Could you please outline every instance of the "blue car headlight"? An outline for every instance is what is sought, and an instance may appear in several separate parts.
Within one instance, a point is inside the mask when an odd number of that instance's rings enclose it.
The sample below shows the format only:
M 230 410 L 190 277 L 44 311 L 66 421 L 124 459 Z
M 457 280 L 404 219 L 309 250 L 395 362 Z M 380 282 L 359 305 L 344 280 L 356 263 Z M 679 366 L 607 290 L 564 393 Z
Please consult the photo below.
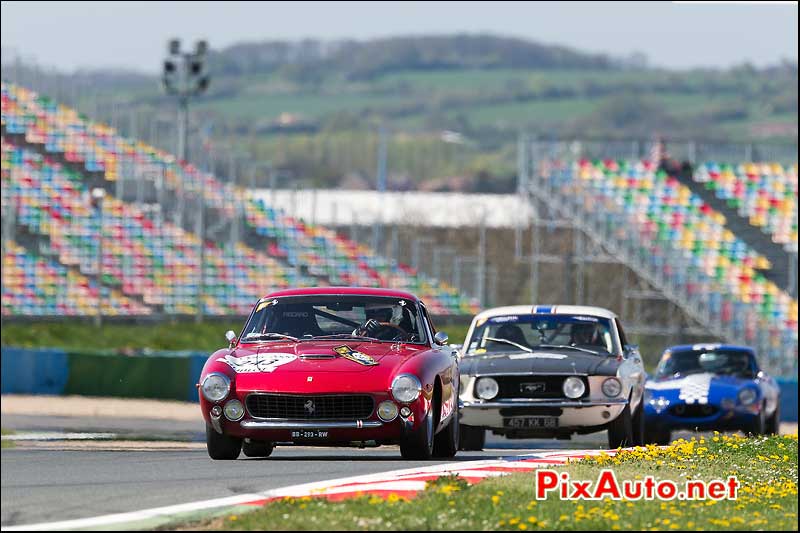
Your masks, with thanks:
M 738 399 L 741 405 L 747 406 L 752 405 L 756 401 L 758 397 L 758 392 L 754 389 L 750 387 L 741 390 L 738 395 Z

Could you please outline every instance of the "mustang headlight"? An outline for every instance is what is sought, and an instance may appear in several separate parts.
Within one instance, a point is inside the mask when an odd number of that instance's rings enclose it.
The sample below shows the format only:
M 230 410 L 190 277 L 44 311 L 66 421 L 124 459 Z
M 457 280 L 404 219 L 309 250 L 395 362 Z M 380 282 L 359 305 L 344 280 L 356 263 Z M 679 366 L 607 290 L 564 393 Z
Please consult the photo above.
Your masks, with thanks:
M 391 387 L 393 397 L 398 401 L 404 403 L 410 403 L 418 398 L 422 389 L 421 381 L 417 377 L 410 374 L 400 374 L 394 378 Z
M 478 398 L 486 400 L 490 400 L 496 397 L 499 392 L 499 386 L 496 380 L 490 377 L 484 377 L 477 380 L 475 386 L 475 392 Z
M 741 390 L 738 395 L 738 399 L 741 404 L 746 406 L 753 404 L 756 400 L 758 395 L 755 389 L 747 387 Z
M 228 377 L 219 373 L 211 373 L 206 376 L 201 385 L 201 390 L 204 397 L 211 402 L 218 402 L 224 399 L 230 391 L 230 381 Z
M 579 378 L 574 376 L 570 376 L 564 380 L 562 389 L 566 397 L 572 399 L 576 399 L 583 395 L 585 391 L 585 385 L 583 381 Z
M 620 381 L 615 377 L 610 377 L 603 382 L 601 386 L 602 391 L 606 396 L 611 398 L 616 397 L 620 395 L 622 391 L 622 386 Z

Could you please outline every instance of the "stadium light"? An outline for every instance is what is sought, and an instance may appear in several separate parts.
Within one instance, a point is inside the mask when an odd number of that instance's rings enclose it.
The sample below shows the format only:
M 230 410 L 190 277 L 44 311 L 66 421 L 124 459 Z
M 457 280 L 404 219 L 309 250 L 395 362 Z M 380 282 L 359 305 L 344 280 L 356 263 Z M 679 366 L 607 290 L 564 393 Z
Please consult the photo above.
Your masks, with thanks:
M 210 77 L 207 67 L 208 42 L 204 40 L 197 41 L 193 52 L 182 52 L 180 39 L 171 39 L 168 44 L 168 56 L 163 62 L 163 71 L 162 82 L 165 90 L 169 95 L 176 96 L 179 104 L 178 145 L 178 158 L 183 161 L 188 161 L 188 107 L 190 99 L 206 91 L 210 83 Z

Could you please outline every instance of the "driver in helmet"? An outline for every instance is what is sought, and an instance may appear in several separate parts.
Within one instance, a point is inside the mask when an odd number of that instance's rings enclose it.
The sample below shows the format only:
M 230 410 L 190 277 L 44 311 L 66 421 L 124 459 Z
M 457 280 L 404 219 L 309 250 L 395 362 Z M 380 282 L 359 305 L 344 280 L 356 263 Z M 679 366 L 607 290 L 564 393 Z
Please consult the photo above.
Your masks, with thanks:
M 394 339 L 398 334 L 406 334 L 407 332 L 399 325 L 403 317 L 402 309 L 397 306 L 376 306 L 372 307 L 368 306 L 365 310 L 365 316 L 366 320 L 363 325 L 358 328 L 354 331 L 354 335 L 366 336 L 386 340 Z
M 601 337 L 595 324 L 589 323 L 577 323 L 572 326 L 571 333 L 571 345 L 578 346 L 582 345 L 591 346 L 596 346 L 605 347 L 605 343 Z

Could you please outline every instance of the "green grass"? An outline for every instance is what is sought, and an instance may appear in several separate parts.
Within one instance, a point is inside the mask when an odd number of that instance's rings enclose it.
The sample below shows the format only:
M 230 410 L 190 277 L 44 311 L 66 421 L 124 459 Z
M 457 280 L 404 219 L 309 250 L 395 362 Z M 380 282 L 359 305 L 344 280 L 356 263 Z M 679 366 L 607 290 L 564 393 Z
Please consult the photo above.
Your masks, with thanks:
M 9 448 L 13 448 L 14 446 L 14 442 L 12 441 L 4 440 L 0 440 L 0 448 L 4 449 Z M 2 428 L 1 430 L 0 428 L 0 434 L 3 435 L 12 435 L 15 433 L 14 431 Z
M 244 324 L 242 320 L 233 319 L 225 321 L 209 321 L 198 324 L 190 321 L 184 322 L 172 322 L 168 321 L 149 324 L 107 324 L 98 330 L 92 323 L 79 321 L 69 322 L 36 321 L 15 323 L 4 323 L 2 329 L 2 345 L 29 348 L 59 348 L 69 350 L 96 351 L 134 351 L 146 349 L 155 350 L 185 350 L 210 352 L 228 345 L 223 335 L 228 329 L 233 330 L 238 334 Z M 463 343 L 468 324 L 443 325 L 439 328 L 449 334 L 451 343 Z
M 741 485 L 738 500 L 656 501 L 563 501 L 554 495 L 540 502 L 534 499 L 534 474 L 524 473 L 486 480 L 472 487 L 455 477 L 445 477 L 429 484 L 427 489 L 412 501 L 390 496 L 387 500 L 369 496 L 338 502 L 307 498 L 286 499 L 268 504 L 252 512 L 226 516 L 190 526 L 197 529 L 278 530 L 539 530 L 586 530 L 593 531 L 653 529 L 658 530 L 706 530 L 797 529 L 797 439 L 795 435 L 756 438 L 724 437 L 693 442 L 678 441 L 665 451 L 652 447 L 622 454 L 618 459 L 608 457 L 571 464 L 559 469 L 570 474 L 572 480 L 595 480 L 602 469 L 612 467 L 620 481 L 649 475 L 678 482 L 679 491 L 687 478 L 709 481 L 736 474 Z
M 225 330 L 232 329 L 238 333 L 244 323 L 240 320 L 233 319 L 228 321 L 210 321 L 197 324 L 193 322 L 172 322 L 168 321 L 149 324 L 106 324 L 100 329 L 87 322 L 50 322 L 38 321 L 14 323 L 4 323 L 2 330 L 2 345 L 29 348 L 60 348 L 68 350 L 119 350 L 123 351 L 148 349 L 157 350 L 188 350 L 209 352 L 228 345 L 224 337 Z

